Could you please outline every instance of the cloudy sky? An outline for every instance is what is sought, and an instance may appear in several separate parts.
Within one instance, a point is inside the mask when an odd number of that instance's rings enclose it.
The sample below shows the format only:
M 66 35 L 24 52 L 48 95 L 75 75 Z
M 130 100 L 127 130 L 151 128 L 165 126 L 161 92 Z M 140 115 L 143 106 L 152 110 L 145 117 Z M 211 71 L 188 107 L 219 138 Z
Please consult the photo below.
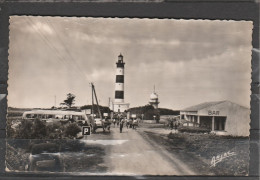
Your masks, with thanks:
M 76 106 L 91 104 L 91 90 L 89 83 L 94 82 L 99 100 L 102 105 L 108 105 L 108 99 L 114 97 L 115 68 L 118 54 L 123 53 L 125 64 L 125 102 L 129 102 L 131 107 L 139 106 L 147 104 L 154 85 L 159 96 L 159 107 L 181 109 L 196 104 L 207 101 L 229 100 L 249 108 L 250 101 L 251 63 L 251 50 L 252 22 L 242 21 L 179 20 L 167 19 L 151 19 L 103 18 L 49 17 L 13 16 L 10 21 L 9 68 L 8 93 L 8 105 L 14 107 L 50 107 L 54 105 L 56 95 L 56 105 L 63 101 L 68 93 L 76 94 Z

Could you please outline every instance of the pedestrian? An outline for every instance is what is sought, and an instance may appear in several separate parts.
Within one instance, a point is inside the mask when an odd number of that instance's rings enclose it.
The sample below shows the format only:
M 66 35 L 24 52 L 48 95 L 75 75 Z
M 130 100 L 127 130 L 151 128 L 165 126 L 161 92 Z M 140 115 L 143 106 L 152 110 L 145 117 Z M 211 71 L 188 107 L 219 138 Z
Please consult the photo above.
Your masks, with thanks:
M 175 130 L 175 133 L 177 133 L 178 126 L 176 122 L 174 126 Z
M 120 124 L 120 133 L 122 133 L 122 132 L 124 121 L 125 120 L 121 119 Z
M 130 128 L 132 128 L 133 124 L 133 119 L 130 119 L 129 124 Z
M 134 121 L 133 119 L 133 126 L 132 124 L 133 128 L 134 129 L 136 130 L 137 122 L 136 118 Z
M 117 119 L 117 127 L 118 127 L 120 122 L 119 121 L 121 120 Z
M 174 123 L 173 125 L 173 120 L 170 121 L 170 125 L 171 131 L 173 129 Z
M 116 121 L 114 118 L 113 121 L 114 126 L 115 128 Z
M 126 126 L 128 130 L 129 124 L 129 119 L 126 120 Z

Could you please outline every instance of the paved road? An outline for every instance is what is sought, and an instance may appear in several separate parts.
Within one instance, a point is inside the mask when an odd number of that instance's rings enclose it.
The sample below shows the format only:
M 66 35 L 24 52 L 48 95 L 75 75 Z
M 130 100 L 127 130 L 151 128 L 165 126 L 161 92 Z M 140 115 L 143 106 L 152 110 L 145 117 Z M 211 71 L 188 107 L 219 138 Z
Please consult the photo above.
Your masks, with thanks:
M 102 138 L 98 138 L 98 135 L 94 135 L 88 139 L 88 143 L 99 143 L 105 145 L 106 154 L 104 164 L 107 168 L 108 174 L 119 175 L 137 175 L 135 176 L 144 175 L 195 175 L 197 174 L 186 165 L 185 166 L 185 162 L 180 161 L 177 157 L 167 152 L 164 148 L 157 145 L 157 143 L 150 140 L 145 140 L 138 132 L 144 129 L 136 129 L 138 130 L 128 129 L 127 130 L 125 126 L 122 133 L 119 132 L 119 128 L 115 128 L 112 126 L 111 130 L 111 134 Z

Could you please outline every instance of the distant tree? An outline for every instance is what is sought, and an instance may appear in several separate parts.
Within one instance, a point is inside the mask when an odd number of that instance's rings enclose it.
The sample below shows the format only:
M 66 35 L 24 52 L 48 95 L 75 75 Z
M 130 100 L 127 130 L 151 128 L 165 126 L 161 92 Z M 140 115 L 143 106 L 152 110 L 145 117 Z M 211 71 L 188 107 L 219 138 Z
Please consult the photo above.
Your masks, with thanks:
M 75 98 L 76 96 L 73 94 L 69 93 L 68 95 L 67 93 L 67 99 L 66 99 L 61 103 L 59 104 L 61 105 L 65 105 L 70 108 L 71 108 L 71 106 L 75 104 L 75 102 L 74 104 Z

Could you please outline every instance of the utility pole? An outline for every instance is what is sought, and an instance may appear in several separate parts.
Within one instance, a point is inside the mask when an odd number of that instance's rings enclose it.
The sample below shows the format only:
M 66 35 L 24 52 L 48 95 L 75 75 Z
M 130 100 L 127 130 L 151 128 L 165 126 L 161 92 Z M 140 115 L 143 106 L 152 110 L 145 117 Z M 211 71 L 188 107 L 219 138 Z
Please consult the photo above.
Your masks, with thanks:
M 93 84 L 91 82 L 91 86 L 92 98 L 92 107 L 91 105 L 92 109 L 91 107 L 91 113 L 94 119 L 94 99 L 93 88 Z
M 93 99 L 93 94 L 94 94 L 97 105 L 99 115 L 102 120 L 102 115 L 100 110 L 97 97 L 94 85 L 95 84 L 91 83 L 92 87 L 92 103 L 93 105 L 94 97 Z

